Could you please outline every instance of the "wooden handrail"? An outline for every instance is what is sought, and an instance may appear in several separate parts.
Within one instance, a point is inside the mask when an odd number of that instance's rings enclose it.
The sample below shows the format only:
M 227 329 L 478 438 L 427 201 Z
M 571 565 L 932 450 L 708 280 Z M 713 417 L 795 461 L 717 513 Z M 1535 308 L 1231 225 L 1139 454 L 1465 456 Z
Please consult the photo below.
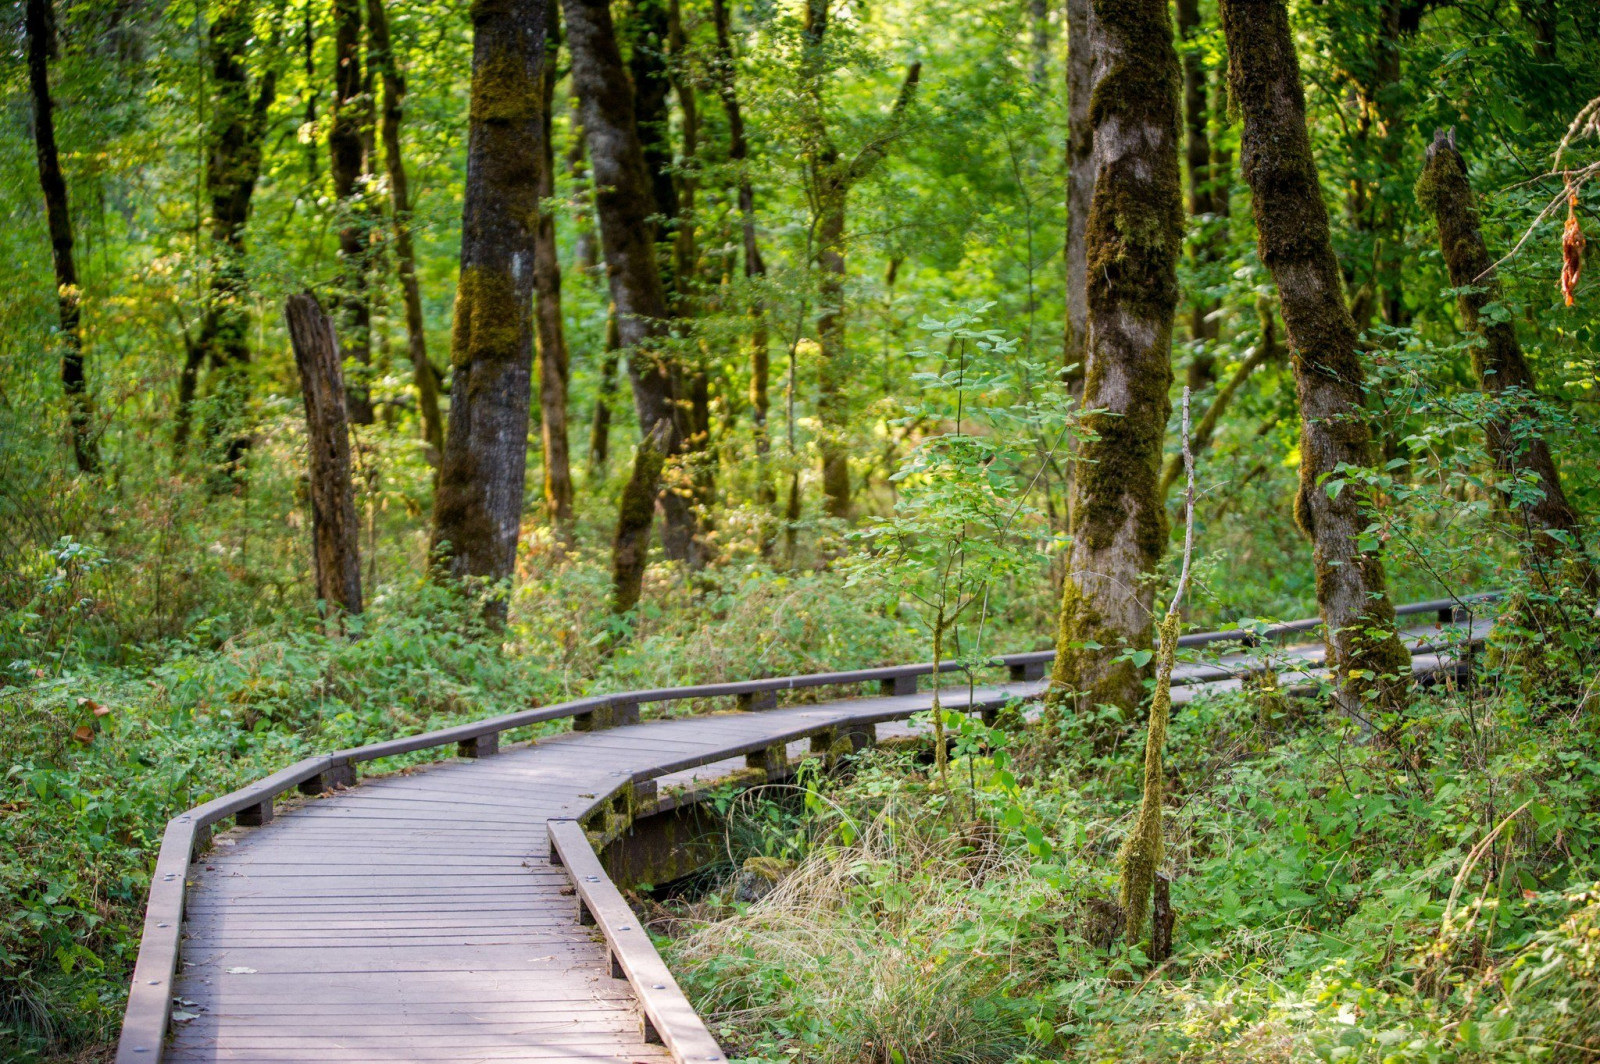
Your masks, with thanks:
M 574 885 L 578 902 L 574 916 L 579 922 L 595 924 L 604 935 L 611 960 L 613 977 L 628 979 L 640 1003 L 644 1019 L 644 1040 L 664 1044 L 678 1064 L 724 1061 L 724 1053 L 679 987 L 643 926 L 606 873 L 583 828 L 573 819 L 552 819 L 547 822 L 551 864 L 565 867 Z
M 645 703 L 774 693 L 783 690 L 879 682 L 887 693 L 914 694 L 916 678 L 935 673 L 931 662 L 860 670 L 750 680 L 691 687 L 650 689 L 583 698 L 304 759 L 258 781 L 179 814 L 167 823 L 152 878 L 144 926 L 115 1064 L 153 1064 L 161 1059 L 172 1003 L 172 981 L 177 970 L 187 873 L 194 855 L 209 841 L 210 827 L 232 815 L 245 825 L 270 821 L 275 797 L 294 788 L 311 794 L 354 781 L 354 766 L 365 761 L 454 744 L 466 757 L 495 753 L 500 733 L 538 723 L 606 711 L 633 710 Z M 787 732 L 654 766 L 622 786 L 804 738 L 830 729 L 828 724 L 807 724 Z M 1310 619 L 1271 626 L 1259 634 L 1237 628 L 1182 636 L 1180 646 L 1201 646 L 1230 640 L 1250 645 L 1316 629 L 1322 622 Z M 1397 617 L 1435 613 L 1444 624 L 1471 614 L 1471 605 L 1499 597 L 1492 592 L 1459 599 L 1437 600 L 1396 607 Z M 1049 650 L 994 657 L 990 666 L 1009 668 L 1013 680 L 1038 679 L 1055 652 Z M 871 724 L 908 716 L 903 706 L 888 705 L 880 712 L 853 715 L 854 723 Z M 1199 682 L 1234 675 L 1224 668 L 1217 675 L 1197 674 L 1184 682 Z M 943 662 L 937 672 L 962 670 L 960 662 Z M 968 710 L 995 708 L 981 699 Z

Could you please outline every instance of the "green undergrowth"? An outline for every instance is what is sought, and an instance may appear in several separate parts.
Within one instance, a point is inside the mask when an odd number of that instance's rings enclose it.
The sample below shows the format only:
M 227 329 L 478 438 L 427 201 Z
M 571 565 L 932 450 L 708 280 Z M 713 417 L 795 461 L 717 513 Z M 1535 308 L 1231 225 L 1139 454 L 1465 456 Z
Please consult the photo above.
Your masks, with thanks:
M 518 588 L 504 632 L 478 625 L 479 603 L 425 581 L 383 585 L 345 637 L 325 631 L 314 615 L 257 623 L 219 613 L 193 622 L 180 637 L 120 644 L 123 566 L 68 539 L 10 578 L 10 609 L 0 614 L 0 747 L 7 755 L 0 787 L 0 1058 L 8 1063 L 102 1054 L 116 1032 L 137 947 L 148 878 L 164 823 L 171 816 L 304 757 L 601 692 L 883 664 L 915 659 L 920 644 L 907 623 L 856 600 L 837 577 L 823 573 L 778 574 L 759 566 L 723 566 L 691 581 L 667 569 L 651 570 L 650 605 L 630 618 L 624 642 L 607 626 L 605 558 L 577 554 L 552 562 Z M 363 766 L 376 773 L 454 753 L 449 747 Z M 532 736 L 526 729 L 508 734 L 508 742 Z
M 798 862 L 774 893 L 751 905 L 734 901 L 731 888 L 679 906 L 662 927 L 671 963 L 732 1054 L 752 1059 L 898 1064 L 1022 1061 L 1600 1061 L 1600 724 L 1592 710 L 1482 688 L 1432 691 L 1411 710 L 1409 754 L 1365 743 L 1307 703 L 1265 707 L 1248 694 L 1206 698 L 1173 714 L 1165 866 L 1177 919 L 1174 956 L 1158 967 L 1115 939 L 1115 855 L 1139 802 L 1137 737 L 1099 756 L 1083 755 L 1093 722 L 1071 721 L 1060 736 L 961 725 L 950 793 L 931 785 L 925 755 L 875 753 L 850 778 L 807 777 L 805 821 L 750 808 L 732 835 L 740 850 Z

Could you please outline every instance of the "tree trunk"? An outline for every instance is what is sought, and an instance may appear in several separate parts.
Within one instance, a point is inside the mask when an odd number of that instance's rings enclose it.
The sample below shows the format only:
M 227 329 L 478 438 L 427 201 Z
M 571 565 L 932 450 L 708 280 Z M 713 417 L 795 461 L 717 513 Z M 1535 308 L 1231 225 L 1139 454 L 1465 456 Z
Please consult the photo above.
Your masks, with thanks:
M 383 86 L 381 134 L 390 186 L 397 262 L 406 320 L 409 354 L 430 464 L 437 466 L 443 451 L 443 422 L 440 410 L 440 375 L 427 355 L 423 313 L 416 271 L 408 180 L 401 151 L 400 131 L 406 87 L 389 34 L 384 0 L 367 0 L 370 45 L 369 62 L 378 66 Z
M 1030 73 L 1030 81 L 1037 86 L 1043 86 L 1047 78 L 1050 52 L 1049 0 L 1029 0 L 1029 14 L 1031 25 L 1031 37 L 1032 65 Z
M 250 45 L 255 41 L 253 8 L 248 0 L 233 0 L 217 12 L 208 39 L 214 95 L 207 137 L 206 183 L 210 198 L 211 275 L 206 304 L 181 379 L 174 443 L 181 452 L 188 438 L 199 369 L 208 365 L 221 410 L 211 435 L 227 437 L 224 460 L 230 465 L 236 463 L 250 444 L 243 422 L 247 385 L 244 370 L 250 360 L 247 280 L 244 270 L 244 233 L 262 163 L 267 113 L 275 98 L 277 71 L 275 63 L 264 71 L 252 102 L 246 60 Z
M 555 214 L 542 206 L 555 196 L 551 111 L 556 78 L 555 37 L 551 35 L 543 79 L 543 135 L 539 195 L 541 205 L 536 229 L 533 261 L 543 462 L 543 494 L 547 516 L 565 539 L 572 531 L 574 494 L 568 439 L 567 415 L 569 362 L 562 317 L 561 282 Z
M 318 601 L 324 602 L 329 613 L 362 613 L 361 575 L 359 545 L 360 530 L 353 495 L 348 427 L 341 359 L 333 324 L 310 291 L 287 298 L 285 316 L 302 387 L 306 416 L 313 537 L 313 557 Z
M 806 0 L 802 71 L 808 166 L 813 176 L 817 239 L 816 262 L 819 271 L 817 338 L 820 359 L 818 415 L 821 462 L 826 513 L 835 518 L 849 517 L 851 492 L 847 440 L 849 416 L 847 386 L 853 372 L 844 338 L 844 313 L 846 210 L 849 191 L 885 158 L 889 144 L 899 136 L 906 109 L 920 79 L 920 62 L 911 63 L 886 125 L 851 159 L 844 158 L 832 140 L 826 122 L 825 86 L 828 70 L 825 42 L 829 13 L 828 0 Z
M 1500 285 L 1484 240 L 1465 162 L 1455 146 L 1453 134 L 1436 133 L 1416 189 L 1418 202 L 1436 218 L 1441 250 L 1465 320 L 1483 341 L 1472 349 L 1472 365 L 1482 390 L 1499 400 L 1503 412 L 1487 425 L 1487 447 L 1497 468 L 1510 482 L 1530 476 L 1538 483 L 1540 498 L 1522 506 L 1513 505 L 1522 525 L 1523 559 L 1533 585 L 1546 594 L 1556 593 L 1564 577 L 1575 577 L 1592 595 L 1598 590 L 1595 572 L 1583 558 L 1581 520 L 1566 497 L 1547 440 L 1518 427 L 1537 416 L 1531 407 L 1540 398 L 1534 374 L 1522 351 L 1512 321 L 1484 318 L 1483 307 L 1501 298 Z
M 1403 301 L 1402 267 L 1406 250 L 1400 206 L 1383 186 L 1382 176 L 1398 172 L 1404 146 L 1406 122 L 1393 113 L 1392 95 L 1401 78 L 1401 38 L 1404 22 L 1414 23 L 1424 5 L 1416 0 L 1379 0 L 1370 52 L 1361 66 L 1364 76 L 1356 76 L 1355 99 L 1356 120 L 1352 138 L 1352 161 L 1356 171 L 1346 203 L 1350 229 L 1362 239 L 1351 273 L 1351 314 L 1358 332 L 1365 330 L 1379 313 L 1389 325 L 1404 326 L 1410 318 Z
M 348 356 L 358 364 L 347 383 L 350 418 L 356 424 L 371 424 L 373 420 L 369 381 L 371 312 L 367 290 L 367 211 L 362 194 L 365 172 L 363 130 L 368 118 L 360 54 L 361 38 L 361 0 L 332 0 L 335 31 L 335 91 L 328 140 L 330 166 L 339 217 L 340 275 L 338 285 Z
M 609 433 L 612 413 L 610 404 L 614 400 L 616 389 L 616 377 L 620 354 L 620 340 L 614 303 L 608 311 L 605 334 L 605 351 L 591 429 L 589 452 L 590 474 L 593 479 L 604 475 L 609 455 Z
M 1216 186 L 1221 175 L 1214 171 L 1209 132 L 1208 80 L 1205 64 L 1196 39 L 1201 28 L 1198 0 L 1178 0 L 1176 11 L 1179 38 L 1182 44 L 1185 126 L 1185 156 L 1189 190 L 1189 214 L 1200 226 L 1193 253 L 1198 265 L 1204 266 L 1218 259 L 1226 238 L 1216 224 L 1216 218 L 1227 214 L 1227 191 Z M 1195 292 L 1191 309 L 1190 336 L 1194 342 L 1186 382 L 1196 395 L 1215 382 L 1214 355 L 1210 347 L 1220 333 L 1212 315 L 1216 304 Z
M 667 334 L 669 310 L 656 255 L 656 202 L 640 139 L 631 84 L 619 50 L 607 0 L 561 0 L 567 24 L 573 88 L 579 98 L 595 186 L 603 250 L 622 345 L 627 351 L 635 405 L 642 431 L 661 434 L 653 445 L 665 458 L 680 454 L 688 436 L 686 412 L 678 401 L 677 372 L 661 341 Z M 693 534 L 693 513 L 669 492 L 661 499 L 664 521 L 677 534 Z M 636 591 L 617 584 L 614 605 L 621 607 Z M 635 478 L 650 472 L 651 463 L 635 465 Z M 613 571 L 619 578 L 628 571 L 619 557 Z M 625 546 L 619 525 L 618 548 Z
M 618 520 L 613 549 L 613 614 L 618 615 L 629 613 L 641 599 L 643 578 L 647 563 L 651 524 L 664 462 L 666 457 L 663 444 L 673 431 L 669 422 L 661 420 L 642 439 L 637 450 L 631 476 L 620 499 Z
M 1312 542 L 1317 591 L 1341 708 L 1364 723 L 1370 720 L 1369 697 L 1381 711 L 1404 708 L 1410 692 L 1409 654 L 1397 636 L 1381 557 L 1361 549 L 1358 539 L 1372 519 L 1358 489 L 1331 491 L 1325 482 L 1341 464 L 1357 468 L 1371 466 L 1373 447 L 1364 412 L 1364 371 L 1356 350 L 1357 332 L 1342 294 L 1341 277 L 1306 127 L 1303 88 L 1284 0 L 1223 0 L 1220 10 L 1230 56 L 1230 89 L 1243 120 L 1241 164 L 1251 190 L 1260 257 L 1274 278 L 1292 351 L 1302 425 L 1300 481 L 1295 515 Z
M 544 162 L 543 82 L 552 12 L 545 0 L 509 0 L 474 7 L 474 47 L 461 263 L 452 339 L 451 411 L 434 512 L 433 547 L 447 556 L 449 575 L 499 581 L 512 577 L 523 504 L 533 350 L 532 296 L 541 168 Z M 506 605 L 501 599 L 491 615 L 503 619 Z
M 93 433 L 91 400 L 87 391 L 80 325 L 80 295 L 73 253 L 73 237 L 68 198 L 55 140 L 54 109 L 49 87 L 49 61 L 56 49 L 54 14 L 50 0 L 27 0 L 25 17 L 28 46 L 29 81 L 32 98 L 37 165 L 44 199 L 53 259 L 62 350 L 60 374 L 68 406 L 75 461 L 80 472 L 94 472 L 98 467 L 98 447 Z
M 750 387 L 754 441 L 759 466 L 757 500 L 764 508 L 775 504 L 776 494 L 767 465 L 770 449 L 768 419 L 770 408 L 770 373 L 769 332 L 764 299 L 758 288 L 767 274 L 759 246 L 755 219 L 753 186 L 748 169 L 749 149 L 736 89 L 735 65 L 726 0 L 713 0 L 712 7 L 718 59 L 714 68 L 718 92 L 722 99 L 729 129 L 728 159 L 737 170 L 737 193 L 743 248 L 743 270 L 746 281 L 754 291 L 749 303 L 751 380 Z
M 1066 147 L 1067 188 L 1066 193 L 1067 221 L 1065 247 L 1067 313 L 1064 362 L 1074 394 L 1081 394 L 1088 332 L 1088 297 L 1086 235 L 1095 179 L 1090 103 L 1095 83 L 1095 59 L 1092 40 L 1094 11 L 1092 0 L 1067 0 L 1068 54 L 1067 60 L 1068 124 Z
M 1179 66 L 1165 0 L 1095 0 L 1093 43 L 1097 60 L 1094 118 L 1095 190 L 1086 238 L 1089 285 L 1089 323 L 1083 406 L 1108 412 L 1091 419 L 1100 439 L 1084 444 L 1073 487 L 1072 532 L 1052 678 L 1052 703 L 1077 696 L 1085 706 L 1111 704 L 1131 713 L 1142 697 L 1143 670 L 1126 660 L 1112 661 L 1118 647 L 1150 647 L 1153 592 L 1147 579 L 1160 559 L 1167 537 L 1166 513 L 1157 485 L 1170 402 L 1172 325 L 1177 299 L 1176 265 L 1184 229 L 1178 165 Z
M 575 189 L 574 198 L 574 262 L 579 272 L 586 275 L 598 267 L 598 246 L 594 231 L 593 206 L 587 190 L 586 139 L 575 99 L 572 104 L 569 145 L 566 158 L 569 175 Z

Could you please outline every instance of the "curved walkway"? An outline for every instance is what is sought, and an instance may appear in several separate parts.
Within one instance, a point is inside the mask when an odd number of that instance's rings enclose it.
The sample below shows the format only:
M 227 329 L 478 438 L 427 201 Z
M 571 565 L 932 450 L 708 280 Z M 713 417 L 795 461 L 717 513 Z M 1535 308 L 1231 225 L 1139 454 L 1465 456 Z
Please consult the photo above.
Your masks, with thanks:
M 717 1062 L 722 1056 L 600 868 L 578 822 L 602 839 L 627 828 L 628 819 L 674 803 L 670 788 L 744 771 L 746 780 L 782 773 L 809 748 L 826 753 L 871 742 L 874 728 L 929 708 L 930 691 L 753 712 L 739 712 L 564 733 L 497 754 L 437 763 L 308 798 L 272 817 L 272 790 L 324 785 L 360 757 L 312 759 L 237 799 L 180 816 L 162 852 L 118 1061 L 233 1062 L 498 1061 Z M 1239 674 L 1259 665 L 1258 652 L 1241 652 L 1213 665 L 1180 667 L 1178 701 L 1206 687 L 1237 685 Z M 1043 680 L 1005 685 L 942 691 L 948 709 L 989 708 L 1042 691 Z M 163 942 L 178 940 L 166 899 L 175 889 L 182 912 L 182 969 L 167 990 L 176 959 L 162 956 Z M 204 824 L 232 813 L 261 823 L 222 835 L 203 856 Z M 1410 630 L 1419 672 L 1447 664 L 1429 651 L 1437 624 Z M 480 755 L 495 752 L 497 732 L 461 740 L 454 729 L 436 734 Z M 1317 667 L 1321 648 L 1294 646 L 1274 656 L 1310 671 Z M 881 670 L 850 675 L 910 686 Z M 1013 673 L 1039 670 L 1028 654 L 1012 662 Z M 565 868 L 552 864 L 551 835 L 556 835 Z M 725 688 L 750 705 L 765 695 Z

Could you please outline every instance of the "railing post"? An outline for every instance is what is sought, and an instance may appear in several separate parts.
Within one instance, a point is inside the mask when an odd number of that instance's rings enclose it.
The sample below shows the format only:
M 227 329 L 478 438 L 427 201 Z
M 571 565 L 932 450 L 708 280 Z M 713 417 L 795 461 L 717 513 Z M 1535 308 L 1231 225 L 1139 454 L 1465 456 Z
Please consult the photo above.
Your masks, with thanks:
M 249 806 L 239 811 L 236 815 L 236 823 L 240 826 L 248 826 L 255 827 L 262 826 L 271 822 L 274 814 L 274 801 L 270 797 L 255 805 Z
M 780 777 L 788 769 L 788 762 L 786 744 L 778 743 L 746 755 L 746 768 L 761 770 L 768 780 Z
M 775 690 L 764 690 L 762 691 L 744 692 L 737 695 L 737 708 L 741 711 L 762 711 L 778 708 L 777 694 Z
M 474 759 L 491 756 L 498 753 L 499 732 L 493 732 L 458 742 L 457 751 L 459 757 Z
M 326 793 L 341 787 L 347 788 L 356 785 L 356 771 L 353 765 L 344 764 L 333 766 L 302 782 L 297 787 L 299 793 L 310 796 Z
M 880 693 L 885 696 L 902 696 L 915 694 L 917 690 L 917 675 L 900 675 L 880 680 Z
M 606 705 L 587 712 L 576 714 L 573 718 L 573 730 L 587 732 L 640 723 L 640 703 L 619 698 L 612 700 Z
M 1030 662 L 1014 663 L 1009 666 L 1009 679 L 1013 682 L 1024 682 L 1042 679 L 1045 672 L 1045 662 Z

